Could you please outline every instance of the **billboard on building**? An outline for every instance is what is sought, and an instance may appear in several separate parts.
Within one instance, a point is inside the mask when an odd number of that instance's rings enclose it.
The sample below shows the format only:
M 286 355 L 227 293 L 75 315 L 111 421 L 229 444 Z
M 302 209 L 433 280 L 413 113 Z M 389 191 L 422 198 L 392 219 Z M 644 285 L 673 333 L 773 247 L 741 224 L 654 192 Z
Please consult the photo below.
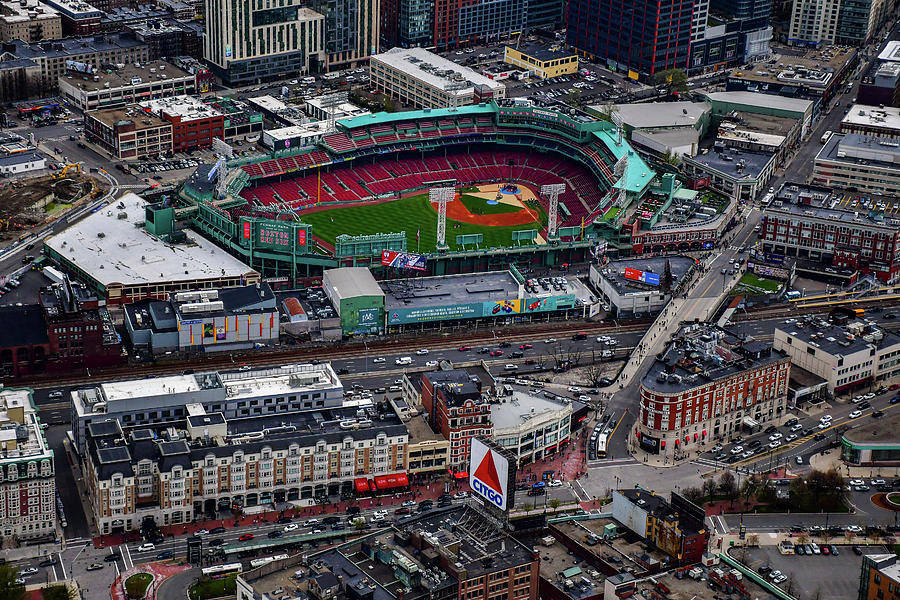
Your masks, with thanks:
M 418 254 L 388 250 L 382 250 L 382 265 L 397 268 L 402 268 L 420 271 L 425 271 L 427 262 L 426 256 Z
M 563 310 L 572 308 L 576 305 L 574 293 L 555 296 L 537 297 L 522 299 L 517 298 L 483 302 L 412 308 L 396 308 L 388 312 L 388 324 L 393 325 L 463 319 L 498 317 L 522 314 Z
M 460 319 L 480 318 L 483 314 L 482 303 L 468 303 L 456 305 L 434 306 L 405 309 L 400 308 L 389 311 L 389 324 L 399 324 L 418 323 Z
M 647 272 L 640 270 L 626 267 L 623 275 L 625 279 L 636 281 L 651 285 L 660 285 L 660 279 L 658 275 L 654 273 Z
M 369 308 L 367 309 L 360 309 L 358 312 L 358 326 L 360 330 L 366 330 L 377 329 L 379 326 L 379 308 Z
M 473 437 L 471 442 L 470 453 L 469 478 L 470 487 L 476 495 L 482 498 L 491 506 L 503 511 L 507 511 L 511 509 L 514 503 L 514 499 L 515 461 L 497 445 L 485 438 Z

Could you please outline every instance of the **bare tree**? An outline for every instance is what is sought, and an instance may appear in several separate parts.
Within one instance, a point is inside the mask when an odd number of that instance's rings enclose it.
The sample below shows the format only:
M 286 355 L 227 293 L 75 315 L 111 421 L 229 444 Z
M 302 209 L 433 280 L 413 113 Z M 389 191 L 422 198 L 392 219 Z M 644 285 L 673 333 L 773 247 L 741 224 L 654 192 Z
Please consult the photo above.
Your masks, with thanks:
M 717 485 L 714 479 L 710 477 L 704 480 L 702 486 L 703 494 L 711 500 L 715 494 L 717 489 Z
M 599 387 L 599 382 L 604 375 L 603 370 L 601 365 L 591 363 L 585 370 L 585 378 L 589 387 Z
M 693 486 L 682 489 L 682 495 L 689 500 L 694 503 L 698 503 L 703 497 L 703 492 L 699 487 Z
M 733 507 L 734 501 L 738 496 L 738 488 L 734 474 L 730 471 L 726 470 L 719 476 L 718 487 L 719 491 L 729 499 L 732 507 Z

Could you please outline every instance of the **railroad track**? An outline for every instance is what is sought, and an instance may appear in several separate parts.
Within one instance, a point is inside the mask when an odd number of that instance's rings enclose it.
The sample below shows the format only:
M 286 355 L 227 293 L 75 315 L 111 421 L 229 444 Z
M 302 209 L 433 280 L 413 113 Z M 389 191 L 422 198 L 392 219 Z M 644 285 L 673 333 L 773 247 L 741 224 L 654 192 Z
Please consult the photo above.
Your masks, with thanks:
M 646 330 L 649 323 L 630 323 L 618 326 L 607 323 L 598 324 L 577 321 L 556 323 L 525 330 L 494 330 L 489 334 L 463 331 L 421 338 L 377 341 L 366 346 L 355 344 L 338 347 L 309 347 L 287 346 L 283 350 L 253 354 L 222 353 L 224 356 L 208 355 L 193 358 L 177 363 L 127 365 L 102 369 L 92 369 L 89 373 L 63 374 L 49 383 L 45 375 L 24 377 L 17 379 L 8 378 L 3 381 L 16 386 L 27 386 L 38 389 L 87 384 L 101 380 L 133 379 L 142 377 L 179 374 L 186 369 L 225 370 L 244 364 L 250 364 L 255 367 L 277 366 L 287 362 L 328 361 L 359 357 L 365 351 L 372 357 L 382 353 L 411 353 L 422 347 L 444 350 L 455 348 L 462 344 L 474 346 L 488 346 L 503 341 L 512 343 L 531 341 L 544 336 L 550 337 L 570 334 L 574 331 L 583 332 L 589 335 L 635 333 Z

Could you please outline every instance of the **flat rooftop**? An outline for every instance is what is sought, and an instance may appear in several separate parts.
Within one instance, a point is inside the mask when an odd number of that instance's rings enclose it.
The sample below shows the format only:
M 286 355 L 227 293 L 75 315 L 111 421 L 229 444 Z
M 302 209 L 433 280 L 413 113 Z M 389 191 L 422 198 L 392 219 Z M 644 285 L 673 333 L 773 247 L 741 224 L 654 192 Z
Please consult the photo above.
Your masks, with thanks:
M 659 393 L 679 393 L 756 368 L 785 360 L 786 354 L 773 350 L 770 344 L 739 337 L 722 328 L 701 323 L 684 327 L 668 342 L 666 348 L 653 362 L 641 381 L 642 388 Z
M 222 116 L 222 113 L 212 106 L 204 102 L 198 97 L 183 95 L 171 97 L 159 98 L 139 103 L 146 108 L 157 114 L 165 114 L 175 117 L 180 117 L 182 121 L 189 121 L 208 118 L 218 116 Z
M 18 1 L 9 0 L 0 1 L 0 20 L 10 23 L 55 19 L 60 17 L 59 12 L 51 6 L 34 0 L 28 0 L 25 5 Z
M 274 396 L 305 391 L 325 391 L 343 387 L 341 382 L 330 363 L 321 363 L 316 365 L 308 364 L 285 365 L 280 367 L 252 369 L 248 371 L 224 372 L 219 374 L 226 391 L 226 399 L 233 399 L 247 397 Z
M 128 286 L 164 282 L 193 282 L 201 280 L 255 275 L 255 271 L 197 233 L 186 231 L 190 243 L 170 244 L 149 234 L 141 225 L 145 219 L 146 202 L 134 192 L 127 192 L 116 201 L 46 240 L 45 244 L 107 288 L 117 284 Z
M 845 209 L 840 206 L 841 197 L 833 194 L 831 188 L 790 182 L 785 182 L 776 192 L 773 200 L 765 213 L 777 216 L 777 213 L 788 213 L 799 216 L 820 218 L 835 221 L 851 221 L 865 224 L 872 227 L 879 227 L 889 231 L 895 231 L 900 225 L 900 220 L 894 219 L 885 219 L 874 213 L 869 213 L 862 209 Z
M 82 36 L 65 38 L 58 40 L 27 42 L 16 40 L 3 43 L 7 46 L 15 46 L 11 53 L 19 59 L 40 58 L 59 58 L 76 56 L 80 57 L 94 52 L 122 50 L 147 45 L 126 33 L 118 33 L 116 34 L 100 34 L 92 36 Z
M 893 412 L 882 418 L 863 421 L 861 425 L 852 427 L 842 435 L 845 440 L 857 446 L 868 446 L 882 448 L 889 446 L 900 449 L 900 415 Z
M 426 441 L 446 441 L 445 437 L 439 433 L 435 433 L 427 423 L 422 415 L 417 415 L 405 423 L 409 433 L 409 443 L 413 444 Z
M 868 166 L 877 165 L 887 169 L 895 169 L 900 168 L 900 142 L 892 139 L 854 133 L 833 134 L 816 156 L 816 160 L 823 160 Z
M 827 320 L 808 316 L 790 324 L 776 324 L 776 330 L 781 330 L 791 337 L 802 341 L 808 344 L 812 342 L 825 353 L 833 355 L 848 355 L 867 349 L 871 346 L 881 349 L 900 344 L 900 336 L 890 330 L 862 321 L 852 321 L 843 325 L 836 325 Z M 881 340 L 875 340 L 870 336 L 881 336 Z
M 791 55 L 787 54 L 777 55 L 769 61 L 757 64 L 746 70 L 733 72 L 731 78 L 764 83 L 776 83 L 792 86 L 823 89 L 829 85 L 837 72 L 841 71 L 847 63 L 853 59 L 857 51 L 853 48 L 842 46 L 824 46 L 816 49 L 811 49 L 800 55 Z
M 517 48 L 507 47 L 513 50 L 516 50 L 525 55 L 540 61 L 547 61 L 574 56 L 574 52 L 570 52 L 563 47 L 558 45 L 549 47 L 545 47 L 537 44 L 527 44 Z
M 744 105 L 754 107 L 763 107 L 786 111 L 792 111 L 800 113 L 806 113 L 814 103 L 810 100 L 784 97 L 756 92 L 740 91 L 721 91 L 704 94 L 710 101 Z
M 619 294 L 642 293 L 653 290 L 658 290 L 660 286 L 655 286 L 624 278 L 625 269 L 629 268 L 656 274 L 661 278 L 665 270 L 666 261 L 668 262 L 672 275 L 674 288 L 695 263 L 693 258 L 683 256 L 653 257 L 648 257 L 612 260 L 600 270 L 602 276 L 616 289 Z
M 616 112 L 625 124 L 636 129 L 687 126 L 697 128 L 700 119 L 712 110 L 711 105 L 705 102 L 664 102 L 621 104 L 614 105 Z M 599 111 L 606 109 L 601 104 L 589 108 Z
M 489 78 L 467 67 L 459 65 L 448 58 L 435 54 L 423 48 L 393 48 L 385 52 L 371 56 L 371 60 L 382 63 L 398 71 L 402 71 L 432 87 L 439 88 L 446 92 L 452 91 L 457 96 L 469 94 L 475 85 L 484 85 L 492 89 L 505 89 L 505 85 Z M 464 84 L 454 91 L 448 88 L 452 83 L 457 81 Z M 453 77 L 453 73 L 458 74 L 458 79 Z M 427 70 L 422 67 L 426 65 L 430 65 Z
M 508 270 L 492 272 L 434 277 L 416 278 L 405 280 L 390 280 L 378 282 L 385 294 L 385 307 L 387 311 L 396 308 L 432 307 L 436 305 L 446 305 L 518 299 L 520 295 L 520 284 Z
M 854 104 L 842 120 L 841 124 L 865 126 L 871 126 L 886 129 L 900 129 L 900 108 L 871 106 L 859 104 Z
M 77 19 L 81 19 L 95 17 L 100 18 L 104 13 L 83 0 L 43 0 L 43 2 L 62 13 Z
M 900 62 L 900 41 L 893 40 L 888 42 L 885 47 L 877 57 L 881 61 Z
M 5 448 L 9 443 L 10 452 L 4 452 L 0 460 L 0 466 L 8 462 L 12 463 L 31 459 L 52 458 L 52 452 L 49 447 L 39 420 L 37 408 L 33 402 L 31 389 L 22 388 L 4 388 L 0 393 L 0 438 Z M 22 418 L 17 414 L 22 410 Z M 16 451 L 11 450 L 14 446 Z
M 497 435 L 497 430 L 505 430 L 520 426 L 527 422 L 562 410 L 567 405 L 560 401 L 551 400 L 545 397 L 518 390 L 515 390 L 512 396 L 507 396 L 501 399 L 501 403 L 490 405 L 491 417 L 495 430 L 494 435 Z
M 267 129 L 264 134 L 270 137 L 274 140 L 285 140 L 299 138 L 316 137 L 320 137 L 329 132 L 327 121 L 317 121 L 299 125 L 295 125 L 273 129 Z
M 166 396 L 175 394 L 196 393 L 202 389 L 196 375 L 173 375 L 155 378 L 151 381 L 141 380 L 127 380 L 103 383 L 99 386 L 105 401 L 109 403 L 138 398 L 145 398 L 149 399 L 155 396 Z
M 135 67 L 133 63 L 125 63 L 124 69 L 104 70 L 98 69 L 94 74 L 86 74 L 75 71 L 69 71 L 59 77 L 69 84 L 83 90 L 129 88 L 143 83 L 160 82 L 194 77 L 171 64 L 163 61 L 155 61 L 147 63 L 143 63 L 140 67 Z M 109 88 L 106 88 L 105 83 L 109 83 Z M 100 78 L 95 82 L 94 77 Z M 159 77 L 164 75 L 165 79 Z
M 697 155 L 690 160 L 711 170 L 716 171 L 734 179 L 758 178 L 768 163 L 772 161 L 775 155 L 773 152 L 762 152 L 732 149 L 727 149 L 722 151 L 712 150 L 706 154 Z
M 163 119 L 155 114 L 146 112 L 138 107 L 132 106 L 124 106 L 119 108 L 105 109 L 91 111 L 87 111 L 88 115 L 96 119 L 111 128 L 117 124 L 133 123 L 136 130 L 140 130 L 164 126 L 172 126 L 169 122 Z

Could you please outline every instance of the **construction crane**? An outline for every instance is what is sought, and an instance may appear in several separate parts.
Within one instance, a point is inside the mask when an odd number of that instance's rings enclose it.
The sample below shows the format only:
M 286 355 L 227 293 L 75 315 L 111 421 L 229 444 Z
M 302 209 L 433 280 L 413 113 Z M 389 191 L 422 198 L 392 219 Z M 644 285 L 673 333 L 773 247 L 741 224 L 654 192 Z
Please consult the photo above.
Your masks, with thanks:
M 81 173 L 81 163 L 71 163 L 73 164 L 68 164 L 64 167 L 56 174 L 51 177 L 54 179 L 60 179 L 65 177 L 70 170 L 74 169 L 77 175 Z

